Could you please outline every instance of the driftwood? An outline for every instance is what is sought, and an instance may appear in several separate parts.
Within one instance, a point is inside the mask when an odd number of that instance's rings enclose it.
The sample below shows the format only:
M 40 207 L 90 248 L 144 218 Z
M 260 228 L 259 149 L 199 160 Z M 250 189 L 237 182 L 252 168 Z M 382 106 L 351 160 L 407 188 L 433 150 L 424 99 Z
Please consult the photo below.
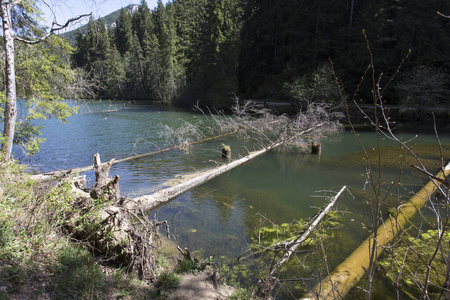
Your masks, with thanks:
M 377 230 L 377 236 L 370 236 L 343 262 L 327 277 L 314 288 L 312 292 L 302 297 L 302 299 L 344 299 L 348 293 L 360 280 L 365 275 L 371 261 L 370 254 L 374 239 L 376 239 L 377 246 L 376 257 L 380 256 L 384 247 L 389 246 L 389 244 L 397 235 L 401 234 L 417 211 L 427 203 L 430 196 L 436 192 L 441 182 L 450 176 L 450 163 L 437 175 L 431 177 L 431 179 L 421 190 L 411 197 L 409 201 L 401 206 L 396 217 L 392 216 L 383 223 Z
M 320 213 L 313 221 L 304 233 L 296 239 L 285 245 L 288 249 L 272 268 L 266 280 L 262 282 L 259 286 L 258 295 L 266 299 L 269 298 L 272 291 L 276 283 L 277 279 L 277 275 L 279 272 L 281 267 L 289 260 L 291 256 L 301 244 L 303 242 L 307 239 L 309 235 L 313 232 L 315 228 L 328 213 L 335 204 L 338 199 L 347 187 L 343 186 L 339 192 L 331 199 L 329 203 Z

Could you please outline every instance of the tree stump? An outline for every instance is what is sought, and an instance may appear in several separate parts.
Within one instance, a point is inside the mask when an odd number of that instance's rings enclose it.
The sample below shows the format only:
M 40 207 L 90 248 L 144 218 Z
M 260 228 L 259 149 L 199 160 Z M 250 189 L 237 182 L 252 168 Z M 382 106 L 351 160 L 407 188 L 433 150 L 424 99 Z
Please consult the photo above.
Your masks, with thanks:
M 316 154 L 320 155 L 321 153 L 321 144 L 319 143 L 311 143 L 311 154 Z
M 96 178 L 96 181 L 90 193 L 91 197 L 95 199 L 105 198 L 105 200 L 112 200 L 116 202 L 120 200 L 120 191 L 118 181 L 119 183 L 119 177 L 117 174 L 113 179 L 109 178 L 109 171 L 115 159 L 113 159 L 107 163 L 103 164 L 101 162 L 99 153 L 94 154 L 94 170 Z
M 222 144 L 222 158 L 225 159 L 231 160 L 231 150 L 230 146 L 229 146 Z

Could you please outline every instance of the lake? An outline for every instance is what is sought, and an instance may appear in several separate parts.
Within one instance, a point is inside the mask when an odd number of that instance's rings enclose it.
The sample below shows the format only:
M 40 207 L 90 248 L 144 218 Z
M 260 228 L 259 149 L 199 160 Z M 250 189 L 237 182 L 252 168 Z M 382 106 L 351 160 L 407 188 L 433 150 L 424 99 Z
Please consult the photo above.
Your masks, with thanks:
M 298 151 L 280 152 L 274 150 L 207 183 L 186 193 L 149 213 L 149 217 L 168 221 L 172 237 L 182 248 L 187 247 L 199 257 L 215 256 L 217 265 L 221 267 L 221 274 L 231 282 L 255 283 L 248 270 L 252 268 L 248 261 L 239 263 L 235 260 L 256 240 L 260 226 L 286 223 L 311 217 L 327 203 L 327 197 L 338 191 L 344 184 L 351 187 L 351 193 L 345 193 L 336 206 L 340 216 L 338 223 L 330 232 L 333 237 L 327 238 L 325 246 L 331 271 L 368 236 L 361 225 L 365 220 L 365 210 L 364 201 L 361 197 L 365 182 L 364 175 L 366 170 L 362 160 L 361 148 L 354 135 L 347 131 L 322 140 L 322 156 L 304 154 Z M 43 135 L 47 140 L 42 146 L 41 151 L 33 157 L 20 157 L 23 161 L 28 163 L 39 172 L 87 166 L 92 164 L 93 155 L 98 151 L 103 162 L 149 152 L 169 146 L 158 134 L 162 129 L 161 123 L 175 128 L 181 126 L 184 121 L 195 122 L 202 119 L 203 115 L 166 106 L 127 104 L 126 108 L 119 102 L 102 101 L 90 103 L 82 107 L 80 113 L 69 118 L 67 125 L 52 119 L 38 122 L 44 126 Z M 175 176 L 205 170 L 223 162 L 220 155 L 221 143 L 231 145 L 234 159 L 247 153 L 247 149 L 253 150 L 253 145 L 229 135 L 192 146 L 189 154 L 173 150 L 114 165 L 109 175 L 119 175 L 122 195 L 133 197 L 150 193 L 163 187 L 164 183 Z M 438 152 L 436 138 L 430 128 L 411 126 L 401 126 L 396 132 L 405 140 L 418 136 L 412 143 L 428 159 L 435 159 Z M 401 192 L 406 197 L 420 188 L 420 178 L 406 167 L 403 176 L 405 185 Z M 398 160 L 393 151 L 383 169 L 383 181 L 388 182 L 396 176 Z M 358 133 L 369 154 L 376 146 L 375 136 L 372 131 L 363 130 Z M 450 143 L 450 127 L 439 128 L 444 150 L 448 151 Z M 382 138 L 382 144 L 388 152 L 395 148 L 396 143 Z M 93 172 L 86 172 L 91 183 L 94 177 Z

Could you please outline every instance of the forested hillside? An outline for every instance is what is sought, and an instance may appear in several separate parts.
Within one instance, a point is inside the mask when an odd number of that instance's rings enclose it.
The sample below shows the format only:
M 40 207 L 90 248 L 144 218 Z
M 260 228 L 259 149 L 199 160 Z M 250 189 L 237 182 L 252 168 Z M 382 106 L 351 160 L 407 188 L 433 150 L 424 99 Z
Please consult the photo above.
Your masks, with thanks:
M 70 45 L 74 46 L 75 44 L 76 32 L 79 30 L 82 34 L 86 34 L 88 30 L 88 26 L 87 24 L 78 28 L 78 30 L 74 30 L 63 33 L 61 36 L 67 39 Z M 120 11 L 121 10 L 117 10 L 105 16 L 101 17 L 102 21 L 104 22 L 106 26 L 115 26 L 115 23 L 119 15 Z M 139 6 L 131 4 L 123 8 L 125 9 L 125 10 L 130 12 L 131 13 Z
M 385 99 L 389 104 L 422 105 L 448 105 L 446 98 L 449 91 L 450 57 L 450 19 L 437 14 L 450 12 L 450 2 L 446 0 L 421 1 L 417 0 L 364 1 L 356 0 L 291 1 L 285 0 L 174 0 L 165 5 L 160 1 L 153 11 L 142 0 L 139 9 L 132 13 L 125 9 L 121 10 L 115 26 L 105 27 L 104 21 L 91 19 L 86 33 L 78 32 L 76 38 L 77 51 L 73 57 L 73 64 L 88 71 L 97 84 L 97 97 L 135 99 L 190 105 L 197 102 L 218 107 L 226 107 L 234 94 L 253 99 L 294 101 L 311 100 L 334 101 L 337 93 L 327 92 L 334 83 L 329 66 L 329 58 L 334 62 L 336 71 L 344 87 L 350 92 L 355 88 L 370 61 L 370 57 L 362 30 L 366 32 L 375 61 L 375 69 L 386 81 L 412 49 L 410 54 Z M 362 98 L 369 88 L 362 87 Z

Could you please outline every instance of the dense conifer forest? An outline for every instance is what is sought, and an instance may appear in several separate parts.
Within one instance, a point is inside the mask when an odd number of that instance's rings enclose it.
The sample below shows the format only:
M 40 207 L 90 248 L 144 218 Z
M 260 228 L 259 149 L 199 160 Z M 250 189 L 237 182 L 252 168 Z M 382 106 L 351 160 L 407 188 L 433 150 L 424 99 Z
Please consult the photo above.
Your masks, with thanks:
M 385 97 L 386 104 L 416 106 L 448 106 L 447 95 L 450 89 L 450 55 L 450 20 L 437 12 L 450 13 L 450 2 L 445 0 L 420 1 L 416 0 L 363 1 L 359 0 L 322 0 L 318 1 L 258 0 L 173 0 L 164 5 L 160 0 L 153 11 L 142 0 L 138 8 L 133 10 L 122 9 L 114 25 L 107 24 L 101 19 L 90 19 L 86 33 L 78 30 L 75 39 L 76 51 L 73 56 L 73 67 L 84 69 L 96 84 L 96 96 L 100 98 L 133 99 L 190 105 L 197 103 L 218 107 L 227 107 L 234 94 L 244 98 L 274 101 L 335 101 L 337 97 L 330 65 L 331 60 L 342 85 L 348 93 L 352 93 L 370 62 L 363 29 L 368 37 L 377 75 L 384 84 L 397 69 L 403 59 L 408 57 Z M 370 86 L 361 86 L 361 98 L 370 98 Z

